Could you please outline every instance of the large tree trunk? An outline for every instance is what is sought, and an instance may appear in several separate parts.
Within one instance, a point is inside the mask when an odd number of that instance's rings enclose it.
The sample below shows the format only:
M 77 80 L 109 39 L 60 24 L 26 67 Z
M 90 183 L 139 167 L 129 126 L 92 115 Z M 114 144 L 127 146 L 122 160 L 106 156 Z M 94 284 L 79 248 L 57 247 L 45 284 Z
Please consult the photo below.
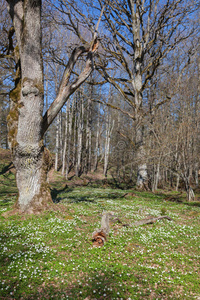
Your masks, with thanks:
M 82 46 L 74 49 L 66 67 L 56 98 L 43 116 L 44 95 L 43 80 L 43 68 L 41 38 L 41 0 L 28 0 L 24 1 L 20 0 L 7 0 L 9 7 L 9 11 L 14 25 L 17 42 L 17 46 L 14 51 L 16 62 L 16 70 L 15 87 L 10 94 L 11 103 L 10 108 L 10 112 L 7 119 L 9 132 L 8 137 L 9 145 L 11 149 L 16 170 L 16 180 L 19 193 L 16 205 L 18 211 L 32 213 L 44 210 L 53 203 L 51 197 L 47 182 L 47 173 L 51 164 L 51 159 L 48 150 L 45 149 L 43 143 L 43 137 L 46 131 L 70 96 L 89 76 L 93 69 L 93 54 L 98 47 L 97 30 L 103 10 L 98 21 L 92 43 L 88 49 Z M 87 53 L 86 63 L 85 67 L 80 74 L 74 81 L 70 81 L 70 77 L 74 65 L 82 53 Z
M 132 23 L 134 42 L 134 78 L 132 79 L 132 83 L 134 91 L 135 97 L 135 120 L 137 153 L 138 166 L 137 177 L 137 182 L 136 184 L 139 189 L 147 188 L 148 184 L 147 171 L 147 165 L 145 159 L 145 150 L 143 138 L 143 131 L 141 111 L 143 103 L 142 77 L 143 55 L 143 45 L 141 41 L 141 32 L 140 34 L 141 26 L 141 22 L 139 14 L 139 9 L 138 4 L 135 5 L 133 1 L 130 1 L 131 10 L 132 16 Z
M 10 1 L 10 12 L 15 28 L 18 45 L 15 50 L 17 62 L 16 87 L 10 92 L 11 108 L 8 118 L 8 127 L 9 131 L 8 136 L 10 148 L 12 149 L 13 160 L 16 170 L 16 180 L 19 193 L 16 206 L 21 212 L 31 212 L 43 210 L 51 201 L 50 192 L 46 185 L 47 176 L 50 160 L 48 151 L 44 149 L 41 132 L 43 107 L 43 99 L 44 95 L 43 84 L 43 69 L 41 47 L 41 30 L 40 25 L 41 1 Z

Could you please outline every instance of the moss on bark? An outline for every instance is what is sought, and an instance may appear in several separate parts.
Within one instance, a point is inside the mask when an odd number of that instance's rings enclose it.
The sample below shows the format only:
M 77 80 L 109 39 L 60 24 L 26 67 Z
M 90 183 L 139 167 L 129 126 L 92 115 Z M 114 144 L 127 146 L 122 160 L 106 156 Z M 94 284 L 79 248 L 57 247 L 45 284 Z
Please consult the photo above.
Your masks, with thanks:
M 18 123 L 19 114 L 19 110 L 18 110 L 21 106 L 20 102 L 21 96 L 21 80 L 19 80 L 16 86 L 10 93 L 11 104 L 11 108 L 9 113 L 7 117 L 8 136 L 8 140 L 9 146 L 13 154 L 14 149 L 18 144 L 16 139 L 17 135 Z

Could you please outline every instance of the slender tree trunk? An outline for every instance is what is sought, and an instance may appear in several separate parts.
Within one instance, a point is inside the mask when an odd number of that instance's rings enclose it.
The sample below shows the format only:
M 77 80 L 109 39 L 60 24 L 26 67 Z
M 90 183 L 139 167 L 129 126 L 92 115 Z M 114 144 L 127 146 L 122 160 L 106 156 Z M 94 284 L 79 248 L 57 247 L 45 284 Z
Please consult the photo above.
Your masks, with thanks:
M 63 153 L 63 141 L 62 134 L 63 136 L 62 131 L 63 133 L 62 128 L 62 109 L 61 109 L 58 115 L 59 115 L 59 155 L 60 161 L 62 161 Z
M 160 175 L 160 163 L 161 159 L 160 158 L 157 164 L 156 174 L 155 179 L 155 190 L 159 189 L 158 188 L 158 184 Z
M 68 129 L 69 115 L 69 111 L 70 101 L 68 101 L 66 108 L 66 113 L 65 124 L 65 128 L 64 143 L 63 149 L 62 164 L 62 175 L 64 175 L 65 170 L 66 158 L 67 144 L 69 147 L 68 142 Z
M 199 115 L 200 107 L 200 45 L 198 45 L 198 62 L 197 60 L 198 66 L 198 92 L 196 104 L 196 115 L 197 123 L 196 128 L 197 132 L 200 130 L 200 113 Z M 195 165 L 195 179 L 196 187 L 200 186 L 199 185 L 199 176 L 198 178 L 199 172 L 199 167 L 200 165 L 198 160 Z M 196 132 L 196 136 L 198 136 L 198 132 L 197 134 Z M 198 154 L 197 148 L 196 146 L 196 150 Z
M 112 131 L 114 127 L 114 123 L 115 123 L 113 119 L 111 122 L 111 117 L 109 115 L 109 110 L 107 110 L 106 123 L 106 135 L 105 146 L 104 163 L 104 176 L 107 177 L 108 166 L 109 158 L 110 146 L 110 142 Z
M 130 168 L 129 181 L 132 182 L 133 181 L 133 177 L 134 171 L 133 163 L 132 162 Z
M 91 91 L 90 96 L 89 98 L 88 96 L 87 107 L 87 112 L 86 129 L 86 152 L 85 165 L 85 169 L 86 175 L 88 171 L 91 171 L 91 121 L 92 123 L 91 116 L 91 101 L 92 93 L 92 89 Z
M 76 148 L 77 146 L 77 126 L 78 120 L 77 115 L 78 111 L 77 104 L 77 96 L 76 94 L 75 107 L 75 114 L 74 121 L 73 136 L 73 166 L 75 169 L 77 156 L 76 154 L 77 154 Z
M 71 113 L 69 113 L 69 122 L 68 139 L 68 145 L 67 152 L 66 167 L 66 171 L 65 176 L 67 180 L 68 178 L 68 176 L 70 164 L 71 147 L 72 140 L 71 142 L 72 134 L 72 124 L 74 112 L 74 101 L 75 97 L 73 97 L 71 111 Z
M 84 106 L 82 96 L 81 94 L 80 100 L 79 100 L 81 104 L 78 113 L 78 126 L 77 143 L 77 154 L 76 171 L 76 176 L 80 176 L 81 167 L 82 149 L 83 130 L 83 124 Z
M 200 107 L 200 44 L 198 47 L 198 57 L 197 61 L 198 67 L 198 92 L 196 102 L 196 109 L 195 107 L 196 113 L 196 143 L 195 150 L 197 156 L 198 150 L 198 146 L 197 148 L 198 142 L 198 133 L 200 129 L 200 113 L 199 115 Z M 195 169 L 195 183 L 197 188 L 199 185 L 199 179 L 198 174 L 199 176 L 199 169 L 200 163 L 199 165 L 199 161 L 197 158 L 194 169 Z
M 97 122 L 96 137 L 96 142 L 94 154 L 95 154 L 94 167 L 94 171 L 96 171 L 98 166 L 98 155 L 99 145 L 99 141 L 100 125 L 100 102 L 98 106 L 97 118 Z
M 0 97 L 0 149 L 2 146 L 2 109 L 1 96 Z
M 92 123 L 91 118 L 91 111 L 92 113 L 91 108 L 90 106 L 90 113 L 89 128 L 89 142 L 88 149 L 89 147 L 88 156 L 88 171 L 91 171 L 92 157 L 92 134 L 91 125 L 92 127 L 91 121 Z
M 56 142 L 55 153 L 55 171 L 58 171 L 59 154 L 60 137 L 60 113 L 59 113 L 56 118 L 56 136 L 55 140 L 56 138 L 55 144 Z M 56 65 L 56 68 L 55 73 L 56 71 L 55 78 L 55 83 L 56 91 L 58 91 L 58 68 Z
M 48 75 L 48 62 L 47 60 L 46 74 L 45 79 L 46 77 L 45 92 L 45 109 L 47 112 L 48 108 L 48 78 L 49 80 Z M 48 140 L 47 132 L 46 131 L 44 138 L 45 144 L 47 144 Z M 49 57 L 49 55 L 46 56 Z
M 197 188 L 199 185 L 198 172 L 199 174 L 199 165 L 197 162 L 195 165 L 195 183 Z
M 180 179 L 180 175 L 178 173 L 176 176 L 176 191 L 178 192 L 179 185 Z
M 59 151 L 59 114 L 56 119 L 56 141 L 55 156 L 55 171 L 58 171 L 58 167 Z
M 155 190 L 155 171 L 156 167 L 154 162 L 152 168 L 153 169 L 152 172 L 151 187 L 152 192 L 156 191 Z

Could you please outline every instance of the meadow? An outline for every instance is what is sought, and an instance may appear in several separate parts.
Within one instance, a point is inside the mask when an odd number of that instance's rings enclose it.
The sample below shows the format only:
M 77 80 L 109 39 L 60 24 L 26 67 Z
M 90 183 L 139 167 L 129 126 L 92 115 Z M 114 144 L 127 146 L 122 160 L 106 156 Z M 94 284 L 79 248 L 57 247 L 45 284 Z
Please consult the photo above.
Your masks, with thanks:
M 168 193 L 160 192 L 154 194 L 150 192 L 140 192 L 95 185 L 81 186 L 66 186 L 66 181 L 59 176 L 51 183 L 52 194 L 55 204 L 55 209 L 44 214 L 26 216 L 18 215 L 4 216 L 5 212 L 11 210 L 17 194 L 13 172 L 3 172 L 3 166 L 0 173 L 0 287 L 0 299 L 134 299 L 200 299 L 200 201 L 187 203 L 185 196 L 179 201 L 172 201 Z M 111 228 L 108 241 L 101 249 L 92 246 L 92 234 L 95 229 L 100 227 L 101 216 L 103 211 L 113 211 L 122 222 L 110 223 Z M 128 227 L 122 224 L 132 224 L 149 216 L 160 216 L 167 215 L 173 219 L 172 221 L 164 219 L 148 225 Z

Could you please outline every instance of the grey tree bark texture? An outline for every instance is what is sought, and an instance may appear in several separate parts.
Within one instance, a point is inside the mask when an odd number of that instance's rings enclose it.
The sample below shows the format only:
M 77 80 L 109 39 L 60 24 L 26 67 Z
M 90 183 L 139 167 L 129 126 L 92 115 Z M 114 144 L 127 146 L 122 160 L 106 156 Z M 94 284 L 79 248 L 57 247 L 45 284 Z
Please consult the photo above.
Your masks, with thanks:
M 90 48 L 80 47 L 74 49 L 70 58 L 63 76 L 57 96 L 44 116 L 42 116 L 44 103 L 42 47 L 41 40 L 41 0 L 28 0 L 24 1 L 18 0 L 7 0 L 10 15 L 12 19 L 17 41 L 17 46 L 14 51 L 16 60 L 16 69 L 15 88 L 10 92 L 11 108 L 8 118 L 8 135 L 9 145 L 12 152 L 13 160 L 16 170 L 16 181 L 18 189 L 18 198 L 15 207 L 19 212 L 26 213 L 37 213 L 46 209 L 53 204 L 47 182 L 47 173 L 51 164 L 51 158 L 48 150 L 44 148 L 43 141 L 43 137 L 45 132 L 69 97 L 88 77 L 91 73 L 93 69 L 93 54 L 97 48 L 98 44 L 97 37 L 94 35 Z M 69 79 L 72 69 L 78 58 L 82 53 L 87 53 L 86 64 L 84 69 L 74 82 L 69 83 Z
M 26 211 L 31 213 L 35 210 L 40 209 L 43 205 L 43 199 L 47 204 L 51 199 L 50 192 L 45 184 L 48 167 L 50 161 L 48 151 L 44 150 L 41 132 L 44 94 L 43 85 L 43 68 L 41 48 L 41 27 L 40 23 L 41 11 L 41 1 L 27 1 L 24 3 L 21 1 L 9 1 L 9 8 L 16 34 L 19 59 L 18 64 L 19 65 L 16 76 L 16 85 L 15 89 L 11 91 L 10 96 L 12 103 L 12 108 L 8 116 L 9 142 L 13 157 L 13 161 L 16 169 L 16 181 L 19 193 L 16 207 L 21 211 Z

